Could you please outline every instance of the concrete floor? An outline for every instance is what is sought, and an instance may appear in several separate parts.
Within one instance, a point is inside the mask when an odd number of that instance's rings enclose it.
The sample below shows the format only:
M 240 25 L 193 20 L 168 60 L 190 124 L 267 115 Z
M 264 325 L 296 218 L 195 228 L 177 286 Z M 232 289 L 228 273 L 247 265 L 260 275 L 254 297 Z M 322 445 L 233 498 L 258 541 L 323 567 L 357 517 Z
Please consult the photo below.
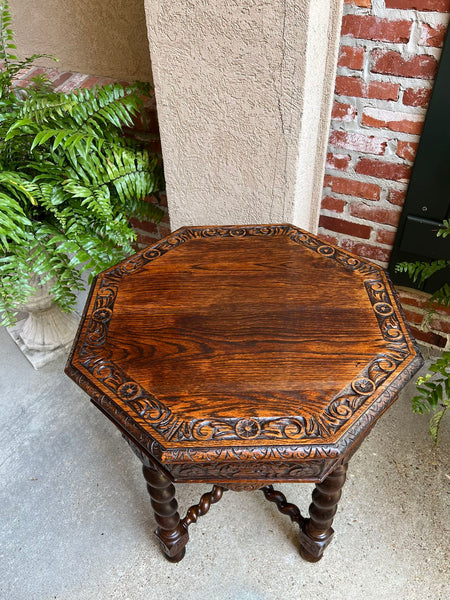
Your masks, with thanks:
M 336 536 L 321 562 L 312 565 L 301 560 L 296 549 L 296 528 L 259 492 L 229 493 L 190 529 L 191 538 L 184 561 L 175 565 L 164 560 L 152 535 L 155 526 L 139 464 L 116 429 L 90 403 L 85 394 L 63 374 L 63 362 L 55 363 L 37 372 L 31 368 L 2 328 L 0 332 L 0 594 L 1 600 L 136 600 L 140 599 L 255 600 L 373 600 L 448 600 L 450 596 L 449 564 L 450 466 L 450 419 L 442 430 L 440 446 L 434 450 L 427 433 L 427 419 L 410 413 L 411 385 L 382 419 L 351 462 L 348 479 L 335 522 Z M 298 502 L 303 511 L 308 507 L 311 485 L 280 485 L 290 501 Z M 182 512 L 209 488 L 197 485 L 180 485 L 178 497 Z

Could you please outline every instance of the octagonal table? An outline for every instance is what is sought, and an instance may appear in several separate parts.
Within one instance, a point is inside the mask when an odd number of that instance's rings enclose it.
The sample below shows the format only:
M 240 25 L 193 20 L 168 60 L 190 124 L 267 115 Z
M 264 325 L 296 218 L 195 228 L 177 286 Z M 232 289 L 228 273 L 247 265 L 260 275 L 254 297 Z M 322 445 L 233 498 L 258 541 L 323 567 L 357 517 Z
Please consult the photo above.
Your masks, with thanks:
M 299 526 L 300 554 L 309 561 L 319 561 L 333 534 L 332 525 L 349 459 L 379 417 L 395 399 L 401 389 L 423 362 L 404 320 L 397 297 L 383 269 L 290 225 L 184 228 L 99 275 L 93 285 L 66 370 L 120 430 L 141 460 L 158 527 L 155 532 L 169 561 L 182 560 L 188 538 L 188 527 L 228 490 L 260 490 Z M 277 482 L 316 482 L 307 519 L 272 486 Z M 212 482 L 213 488 L 180 519 L 173 482 Z

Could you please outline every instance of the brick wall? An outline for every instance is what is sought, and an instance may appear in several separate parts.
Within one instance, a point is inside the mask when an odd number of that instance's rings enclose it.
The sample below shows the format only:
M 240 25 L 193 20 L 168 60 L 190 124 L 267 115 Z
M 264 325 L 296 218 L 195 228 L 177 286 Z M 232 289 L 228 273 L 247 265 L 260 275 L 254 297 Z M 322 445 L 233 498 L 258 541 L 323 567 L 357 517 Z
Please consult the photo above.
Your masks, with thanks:
M 44 73 L 53 84 L 56 91 L 68 93 L 80 88 L 90 88 L 97 85 L 103 85 L 114 83 L 113 79 L 74 72 L 62 72 L 52 69 L 37 67 L 33 67 L 19 72 L 15 80 L 16 86 L 25 88 L 31 84 L 33 77 Z M 161 152 L 155 98 L 151 97 L 146 100 L 142 111 L 135 120 L 134 126 L 128 133 L 141 141 L 152 151 Z M 133 225 L 137 232 L 139 246 L 143 247 L 151 244 L 170 233 L 170 225 L 165 194 L 161 194 L 161 203 L 158 203 L 165 213 L 161 222 L 157 225 L 153 223 L 132 220 Z M 157 202 L 155 198 L 149 198 L 148 201 L 153 203 Z M 124 85 L 128 82 L 120 82 Z
M 345 0 L 334 102 L 324 184 L 324 191 L 319 224 L 319 234 L 328 241 L 387 266 L 409 180 L 450 14 L 450 0 Z M 400 289 L 407 315 L 419 340 L 437 347 L 450 347 L 450 313 L 443 311 L 438 318 L 430 319 L 425 313 L 426 295 Z

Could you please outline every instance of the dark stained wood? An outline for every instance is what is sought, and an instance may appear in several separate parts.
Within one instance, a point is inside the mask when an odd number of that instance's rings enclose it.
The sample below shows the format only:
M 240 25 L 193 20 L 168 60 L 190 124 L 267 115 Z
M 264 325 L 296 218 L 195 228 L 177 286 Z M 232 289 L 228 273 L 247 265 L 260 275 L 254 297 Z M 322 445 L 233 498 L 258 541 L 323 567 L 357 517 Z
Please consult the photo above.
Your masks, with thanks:
M 288 503 L 284 494 L 279 491 L 275 490 L 272 485 L 268 485 L 261 488 L 263 492 L 266 499 L 276 504 L 279 511 L 283 514 L 289 516 L 292 521 L 296 523 L 300 526 L 302 526 L 305 520 L 297 506 L 291 503 Z
M 214 485 L 211 492 L 203 494 L 198 504 L 191 506 L 188 510 L 185 517 L 182 520 L 182 526 L 187 530 L 190 525 L 197 522 L 198 518 L 206 514 L 209 510 L 212 504 L 217 503 L 222 497 L 225 490 L 223 487 Z
M 348 464 L 344 463 L 337 466 L 333 472 L 321 483 L 317 483 L 312 495 L 312 502 L 309 508 L 310 518 L 303 522 L 299 536 L 300 542 L 300 552 L 303 558 L 310 562 L 317 562 L 322 558 L 324 550 L 329 544 L 334 534 L 332 527 L 333 521 L 341 495 L 342 489 L 346 479 L 346 475 Z
M 143 468 L 143 473 L 147 483 L 148 491 L 151 497 L 151 502 L 158 527 L 155 534 L 167 559 L 172 562 L 178 562 L 185 556 L 185 546 L 189 539 L 187 530 L 180 521 L 177 502 L 175 498 L 175 489 L 170 480 L 158 469 L 144 465 Z
M 309 481 L 334 486 L 339 479 L 342 461 L 348 459 L 383 412 L 423 362 L 407 327 L 394 291 L 383 269 L 290 225 L 184 228 L 99 275 L 93 286 L 66 371 L 91 397 L 94 403 L 119 427 L 148 468 L 146 478 L 169 477 L 176 482 L 210 482 L 224 489 L 253 490 L 281 481 Z M 319 556 L 331 538 L 329 518 L 319 511 L 321 487 L 316 489 L 316 504 L 300 535 L 313 541 L 310 549 L 303 541 L 303 555 Z M 175 535 L 173 522 L 160 527 L 160 538 Z M 265 493 L 281 507 L 285 501 L 268 487 Z M 174 508 L 169 485 L 160 500 Z

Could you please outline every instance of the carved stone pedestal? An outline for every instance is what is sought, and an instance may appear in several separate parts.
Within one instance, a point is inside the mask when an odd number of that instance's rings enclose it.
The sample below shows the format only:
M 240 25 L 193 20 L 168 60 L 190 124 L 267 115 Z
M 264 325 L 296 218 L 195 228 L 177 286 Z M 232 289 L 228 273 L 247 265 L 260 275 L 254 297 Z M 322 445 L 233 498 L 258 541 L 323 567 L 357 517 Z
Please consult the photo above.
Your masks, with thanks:
M 78 319 L 75 315 L 64 313 L 58 305 L 54 303 L 49 292 L 51 282 L 41 285 L 34 281 L 37 291 L 21 309 L 24 313 L 28 313 L 26 317 L 20 320 L 13 326 L 8 328 L 9 333 L 22 352 L 36 370 L 48 363 L 66 354 L 72 343 L 78 327 Z

